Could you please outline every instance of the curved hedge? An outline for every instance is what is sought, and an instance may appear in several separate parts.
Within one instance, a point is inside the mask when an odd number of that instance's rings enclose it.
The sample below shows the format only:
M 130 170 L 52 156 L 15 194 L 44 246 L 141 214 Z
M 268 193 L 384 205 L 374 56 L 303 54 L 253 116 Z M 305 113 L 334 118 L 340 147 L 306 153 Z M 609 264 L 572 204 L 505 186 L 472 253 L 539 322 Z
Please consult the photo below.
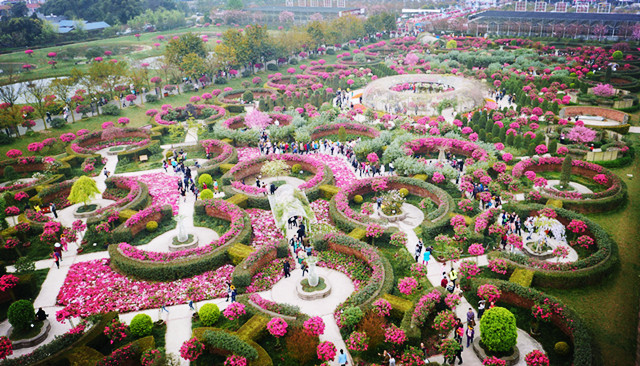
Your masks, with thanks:
M 349 135 L 362 136 L 371 138 L 375 138 L 380 136 L 380 132 L 372 127 L 366 125 L 355 123 L 339 123 L 337 124 L 330 124 L 322 125 L 315 127 L 313 131 L 310 136 L 311 140 L 317 140 L 326 136 L 334 135 L 338 135 L 340 127 L 344 127 L 345 133 Z
M 152 135 L 151 131 L 137 128 L 124 128 L 112 127 L 108 129 L 91 132 L 79 137 L 71 144 L 66 148 L 68 155 L 95 156 L 96 151 L 107 147 L 125 144 L 132 144 L 140 146 L 146 146 L 151 140 Z M 114 136 L 109 136 L 108 140 L 103 140 L 102 135 L 111 129 L 116 129 L 117 133 L 114 133 Z
M 243 293 L 247 287 L 251 284 L 251 280 L 257 271 L 269 263 L 277 258 L 285 258 L 290 255 L 288 243 L 284 240 L 282 240 L 275 245 L 266 245 L 255 251 L 239 263 L 234 269 L 232 276 L 232 282 L 239 293 Z
M 563 196 L 563 192 L 546 188 L 539 193 L 545 199 L 561 200 L 564 208 L 583 213 L 588 213 L 601 212 L 616 209 L 620 207 L 626 202 L 627 196 L 627 188 L 625 183 L 615 174 L 599 165 L 578 160 L 573 160 L 571 173 L 591 179 L 598 174 L 604 174 L 607 178 L 607 183 L 603 184 L 608 188 L 604 192 L 600 192 L 591 194 L 579 194 L 579 199 L 572 199 L 573 194 Z M 554 157 L 547 157 L 549 158 L 529 159 L 521 161 L 515 165 L 512 171 L 513 178 L 519 178 L 527 171 L 539 172 L 550 171 L 561 171 L 564 158 Z
M 558 215 L 558 220 L 566 226 L 572 220 L 583 220 L 589 229 L 584 234 L 594 238 L 597 251 L 588 257 L 569 264 L 549 265 L 544 268 L 537 268 L 530 266 L 535 260 L 526 256 L 502 252 L 491 252 L 491 256 L 505 259 L 511 271 L 516 268 L 524 268 L 534 272 L 532 286 L 560 288 L 571 288 L 600 282 L 615 269 L 619 261 L 617 244 L 601 226 L 581 215 L 565 209 L 555 208 L 554 210 Z M 505 204 L 503 210 L 511 212 L 515 211 L 520 217 L 526 217 L 546 207 L 539 204 L 523 204 L 511 205 Z
M 111 244 L 108 249 L 113 267 L 126 274 L 138 278 L 155 281 L 170 281 L 193 276 L 215 269 L 229 262 L 226 250 L 235 243 L 248 243 L 251 239 L 252 232 L 250 216 L 243 210 L 230 202 L 219 200 L 208 200 L 206 201 L 197 201 L 195 205 L 195 215 L 204 215 L 229 221 L 234 220 L 234 224 L 242 225 L 238 233 L 210 251 L 196 250 L 188 250 L 171 253 L 175 258 L 161 261 L 157 261 L 145 258 L 152 254 L 141 250 L 136 250 L 137 255 L 126 256 L 119 248 L 119 244 Z M 231 206 L 234 211 L 242 214 L 241 220 L 221 208 Z
M 38 156 L 28 156 L 5 160 L 0 161 L 0 177 L 4 174 L 5 167 L 12 166 L 17 174 L 25 173 L 44 172 L 47 168 L 47 164 L 44 157 Z M 71 167 L 69 163 L 65 161 L 57 160 L 53 159 L 51 163 L 57 165 L 56 173 L 71 176 Z M 51 159 L 53 158 L 46 158 Z
M 448 223 L 448 214 L 454 210 L 454 202 L 452 197 L 440 188 L 420 180 L 406 177 L 389 177 L 385 178 L 372 178 L 359 180 L 348 187 L 340 190 L 330 201 L 329 214 L 336 226 L 343 231 L 350 232 L 356 229 L 365 230 L 368 223 L 382 223 L 381 221 L 369 218 L 353 211 L 349 206 L 349 202 L 356 195 L 362 195 L 373 191 L 372 184 L 380 180 L 386 180 L 388 189 L 394 189 L 398 190 L 405 188 L 412 194 L 422 197 L 426 197 L 432 200 L 438 205 L 437 214 L 433 220 L 425 219 L 421 224 L 424 236 L 433 237 L 445 230 Z M 392 227 L 385 229 L 383 236 L 378 242 L 388 242 L 392 234 L 396 232 L 396 228 Z
M 220 168 L 222 164 L 235 164 L 238 160 L 237 150 L 231 145 L 224 141 L 218 140 L 202 140 L 198 146 L 198 150 L 202 151 L 206 151 L 206 145 L 210 146 L 210 150 L 215 156 L 202 164 L 201 168 L 197 169 L 197 175 L 208 174 L 214 176 L 223 174 Z M 184 150 L 188 152 L 188 149 Z
M 254 95 L 254 100 L 256 100 L 263 96 L 279 95 L 276 91 L 266 88 L 249 88 L 247 89 L 236 89 L 228 91 L 224 91 L 216 97 L 216 104 L 220 105 L 226 108 L 230 106 L 235 106 L 242 105 L 244 104 L 239 103 L 239 100 L 246 91 L 251 91 Z M 236 98 L 228 98 L 229 96 L 233 96 L 237 94 L 240 95 Z
M 248 196 L 248 206 L 266 209 L 270 208 L 268 197 L 259 193 L 247 192 L 240 189 L 245 187 L 252 188 L 255 186 L 239 183 L 245 178 L 251 176 L 258 175 L 263 164 L 268 161 L 277 160 L 283 160 L 291 167 L 297 164 L 301 165 L 303 170 L 311 172 L 315 174 L 313 178 L 306 182 L 301 190 L 305 192 L 309 201 L 315 200 L 321 197 L 320 187 L 323 185 L 332 184 L 334 179 L 332 170 L 326 165 L 306 155 L 286 154 L 272 154 L 261 156 L 235 165 L 231 170 L 222 176 L 223 190 L 227 195 L 232 196 L 239 192 Z
M 468 280 L 462 279 L 462 285 L 470 287 L 469 293 L 476 294 L 479 286 L 483 284 L 490 283 L 498 287 L 501 292 L 500 298 L 498 301 L 522 308 L 529 309 L 536 303 L 544 303 L 545 299 L 556 306 L 557 311 L 553 311 L 550 320 L 555 326 L 572 340 L 573 346 L 573 355 L 572 366 L 589 366 L 595 363 L 595 355 L 593 349 L 591 336 L 587 326 L 576 313 L 576 312 L 556 298 L 531 288 L 527 288 L 515 283 L 499 280 L 477 279 Z

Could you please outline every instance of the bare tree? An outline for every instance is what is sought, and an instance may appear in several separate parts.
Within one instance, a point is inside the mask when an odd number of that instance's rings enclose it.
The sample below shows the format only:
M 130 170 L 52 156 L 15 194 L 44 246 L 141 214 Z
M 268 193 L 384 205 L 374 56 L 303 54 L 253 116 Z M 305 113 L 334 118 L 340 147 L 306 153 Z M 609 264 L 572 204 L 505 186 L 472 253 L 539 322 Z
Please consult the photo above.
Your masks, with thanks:
M 50 90 L 48 85 L 44 81 L 40 80 L 36 80 L 30 82 L 27 86 L 25 92 L 25 98 L 31 103 L 38 114 L 42 118 L 44 125 L 45 129 L 49 129 L 46 122 L 46 104 L 45 97 L 50 94 Z

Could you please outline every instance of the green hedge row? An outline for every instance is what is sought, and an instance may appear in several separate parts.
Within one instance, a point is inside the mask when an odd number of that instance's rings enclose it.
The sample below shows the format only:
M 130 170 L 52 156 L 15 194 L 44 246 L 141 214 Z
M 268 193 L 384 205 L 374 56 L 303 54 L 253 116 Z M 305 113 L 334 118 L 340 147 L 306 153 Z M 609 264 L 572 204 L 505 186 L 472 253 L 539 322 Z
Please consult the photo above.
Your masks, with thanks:
M 617 267 L 619 260 L 618 248 L 616 243 L 602 227 L 584 216 L 566 209 L 554 208 L 555 212 L 560 216 L 570 221 L 575 219 L 584 221 L 592 235 L 597 246 L 597 251 L 590 256 L 572 263 L 572 269 L 564 270 L 549 270 L 528 266 L 530 258 L 525 256 L 502 252 L 492 252 L 491 257 L 503 257 L 510 268 L 509 272 L 516 268 L 525 268 L 534 272 L 533 286 L 559 288 L 572 288 L 600 282 Z M 515 212 L 521 217 L 527 217 L 533 211 L 538 211 L 546 206 L 536 204 L 519 204 L 515 205 L 505 204 L 502 209 L 509 212 Z
M 461 285 L 468 286 L 472 295 L 477 293 L 477 288 L 483 284 L 490 283 L 498 287 L 502 294 L 499 301 L 523 308 L 530 308 L 535 303 L 543 303 L 547 298 L 552 303 L 558 304 L 561 309 L 560 314 L 553 313 L 551 321 L 564 333 L 573 341 L 573 366 L 590 366 L 596 363 L 592 342 L 592 338 L 587 326 L 575 311 L 556 298 L 539 291 L 532 288 L 527 288 L 515 283 L 500 280 L 478 279 L 467 280 L 463 279 Z
M 115 243 L 126 242 L 131 240 L 135 236 L 130 228 L 125 226 L 125 222 L 123 222 L 117 227 L 111 231 L 111 242 Z M 166 221 L 173 217 L 173 211 L 171 206 L 167 204 L 162 206 L 160 213 L 161 213 L 161 219 L 157 220 L 158 223 Z
M 247 342 L 238 336 L 227 331 L 223 330 L 219 330 L 205 330 L 202 337 L 202 341 L 206 346 L 214 349 L 230 351 L 232 353 L 246 358 L 250 360 L 256 360 L 258 357 L 258 351 Z
M 221 246 L 206 254 L 190 257 L 169 262 L 160 262 L 136 260 L 122 255 L 117 248 L 117 244 L 110 245 L 108 249 L 111 260 L 111 264 L 117 268 L 122 272 L 133 277 L 154 281 L 172 281 L 183 278 L 191 277 L 200 274 L 204 272 L 213 270 L 229 262 L 229 258 L 227 254 L 227 249 L 235 243 L 249 243 L 252 235 L 251 221 L 249 216 L 244 210 L 244 228 L 238 236 L 229 240 L 226 244 Z M 195 205 L 195 215 L 206 215 L 204 201 L 197 201 Z
M 264 246 L 245 259 L 236 266 L 232 275 L 232 282 L 239 293 L 243 293 L 247 287 L 251 284 L 251 279 L 255 273 L 252 270 L 253 264 L 259 259 L 267 255 L 272 255 L 275 253 L 275 258 L 286 258 L 289 254 L 289 248 L 288 243 L 283 239 L 276 247 Z
M 68 356 L 74 348 L 86 345 L 99 338 L 105 337 L 104 342 L 106 338 L 103 333 L 105 328 L 113 319 L 117 317 L 117 313 L 113 312 L 96 316 L 96 323 L 90 328 L 83 333 L 73 334 L 66 333 L 56 337 L 50 342 L 36 349 L 30 353 L 19 357 L 3 360 L 0 365 L 5 366 L 20 366 L 24 365 L 39 366 L 68 366 L 70 363 Z

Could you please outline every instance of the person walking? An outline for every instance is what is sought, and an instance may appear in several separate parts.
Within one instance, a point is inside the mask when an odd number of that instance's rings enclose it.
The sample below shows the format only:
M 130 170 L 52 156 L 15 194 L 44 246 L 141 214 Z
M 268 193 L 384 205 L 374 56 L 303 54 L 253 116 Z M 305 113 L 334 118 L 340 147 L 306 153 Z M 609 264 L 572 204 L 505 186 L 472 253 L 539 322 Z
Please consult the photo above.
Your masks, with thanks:
M 344 366 L 347 365 L 347 355 L 345 354 L 343 349 L 340 349 L 340 353 L 338 357 L 338 362 L 340 366 Z
M 423 254 L 423 263 L 424 265 L 428 265 L 429 259 L 430 261 L 431 251 L 427 249 L 426 249 Z
M 302 276 L 303 278 L 305 274 L 305 272 L 308 272 L 308 268 L 307 263 L 305 259 L 303 259 L 301 264 Z
M 60 261 L 60 257 L 58 253 L 54 251 L 53 254 L 53 255 L 54 262 L 59 270 L 60 267 L 59 263 Z
M 419 260 L 420 255 L 422 250 L 422 247 L 419 242 L 416 246 L 415 251 L 415 261 L 418 262 Z
M 51 203 L 50 208 L 51 211 L 54 216 L 55 219 L 59 218 L 58 217 L 57 213 L 57 209 L 55 203 Z
M 283 269 L 285 278 L 291 277 L 290 276 L 290 265 L 288 261 L 285 261 L 283 265 Z
M 486 303 L 485 300 L 480 300 L 478 303 L 478 319 L 480 320 L 482 317 L 485 310 Z
M 454 289 L 456 286 L 456 280 L 458 279 L 457 274 L 457 273 L 453 267 L 453 265 L 450 271 L 448 277 L 449 275 L 449 280 L 453 283 Z
M 474 326 L 470 323 L 468 323 L 467 326 L 466 337 L 467 335 L 467 347 L 468 349 L 473 342 L 475 333 Z

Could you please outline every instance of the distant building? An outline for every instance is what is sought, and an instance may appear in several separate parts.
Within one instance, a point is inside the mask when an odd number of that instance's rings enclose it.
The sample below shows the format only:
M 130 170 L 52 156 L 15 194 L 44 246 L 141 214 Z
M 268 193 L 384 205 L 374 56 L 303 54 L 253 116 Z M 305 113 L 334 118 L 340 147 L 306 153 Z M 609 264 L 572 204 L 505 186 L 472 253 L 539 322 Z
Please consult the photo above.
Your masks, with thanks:
M 103 21 L 97 22 L 87 22 L 83 20 L 59 20 L 57 21 L 52 21 L 51 23 L 56 31 L 61 34 L 68 33 L 76 29 L 78 23 L 82 24 L 83 29 L 88 32 L 96 31 L 100 31 L 110 27 L 110 25 Z

